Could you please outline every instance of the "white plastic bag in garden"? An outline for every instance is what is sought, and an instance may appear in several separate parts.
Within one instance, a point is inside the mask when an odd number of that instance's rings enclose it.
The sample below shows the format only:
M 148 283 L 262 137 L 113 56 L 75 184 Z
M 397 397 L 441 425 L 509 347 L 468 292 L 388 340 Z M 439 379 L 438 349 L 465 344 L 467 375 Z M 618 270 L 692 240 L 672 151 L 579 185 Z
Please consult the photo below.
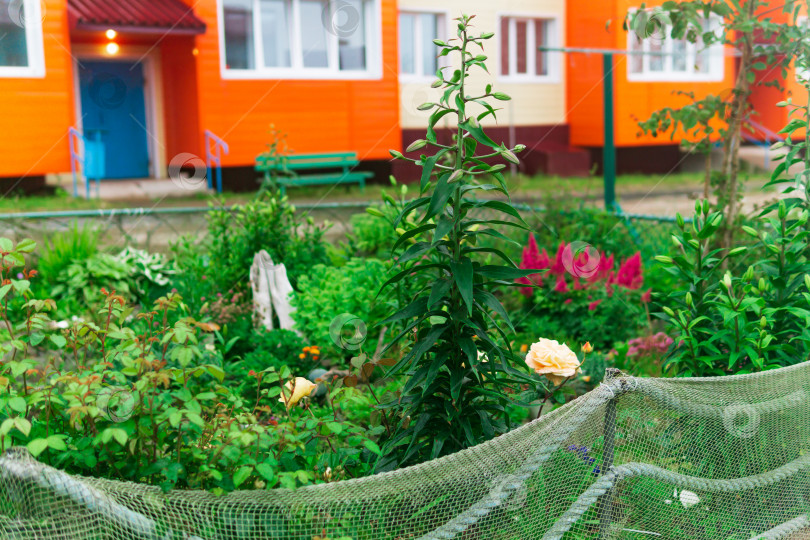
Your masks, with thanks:
M 250 271 L 251 287 L 253 291 L 254 310 L 260 323 L 267 329 L 273 329 L 273 313 L 274 309 L 281 329 L 292 329 L 293 323 L 291 313 L 295 310 L 290 304 L 290 295 L 293 289 L 288 279 L 284 264 L 275 264 L 270 256 L 266 251 L 262 250 L 255 255 Z

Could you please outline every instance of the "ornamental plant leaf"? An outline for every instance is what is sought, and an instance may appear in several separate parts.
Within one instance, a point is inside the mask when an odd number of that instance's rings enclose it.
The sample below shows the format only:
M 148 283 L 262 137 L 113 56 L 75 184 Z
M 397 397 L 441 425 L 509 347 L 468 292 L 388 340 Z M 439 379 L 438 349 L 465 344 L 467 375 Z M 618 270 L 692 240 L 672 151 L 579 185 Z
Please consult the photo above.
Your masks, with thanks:
M 490 102 L 510 99 L 487 84 L 483 95 L 471 96 L 468 86 L 471 69 L 485 69 L 485 56 L 469 52 L 474 47 L 481 47 L 494 34 L 474 34 L 470 16 L 459 16 L 456 37 L 447 41 L 436 40 L 440 55 L 458 59 L 457 67 L 440 69 L 432 86 L 441 90 L 440 99 L 423 107 L 431 112 L 426 136 L 409 147 L 426 153 L 413 158 L 393 150 L 392 155 L 422 168 L 419 197 L 404 205 L 393 223 L 399 237 L 393 248 L 395 274 L 384 283 L 381 292 L 406 282 L 417 293 L 410 303 L 380 324 L 401 321 L 405 329 L 394 336 L 382 351 L 401 350 L 401 356 L 388 374 L 404 374 L 408 379 L 397 401 L 382 406 L 396 411 L 401 419 L 384 443 L 380 468 L 402 466 L 452 453 L 507 431 L 511 427 L 504 407 L 510 402 L 505 388 L 517 386 L 516 371 L 510 364 L 519 365 L 502 328 L 513 328 L 495 290 L 537 270 L 520 270 L 506 255 L 485 242 L 487 238 L 507 238 L 503 230 L 528 228 L 510 201 L 503 173 L 505 161 L 515 163 L 524 145 L 508 148 L 490 137 L 478 120 L 497 114 Z M 452 142 L 444 143 L 434 127 L 442 120 L 453 119 Z M 479 200 L 472 197 L 481 192 L 501 192 L 506 200 Z

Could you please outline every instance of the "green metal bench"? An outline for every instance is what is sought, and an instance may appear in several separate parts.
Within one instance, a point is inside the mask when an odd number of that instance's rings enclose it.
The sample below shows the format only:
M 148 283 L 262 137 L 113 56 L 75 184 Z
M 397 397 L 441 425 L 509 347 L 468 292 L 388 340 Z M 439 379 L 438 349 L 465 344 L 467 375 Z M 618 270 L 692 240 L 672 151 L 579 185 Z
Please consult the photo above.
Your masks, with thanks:
M 257 158 L 256 171 L 263 173 L 266 182 L 270 182 L 274 174 L 282 196 L 286 192 L 286 187 L 293 186 L 343 184 L 357 183 L 363 191 L 366 179 L 372 177 L 375 173 L 353 170 L 359 163 L 356 153 L 352 152 L 279 156 L 273 156 L 266 154 L 260 154 Z M 337 169 L 333 172 L 309 174 L 309 171 Z

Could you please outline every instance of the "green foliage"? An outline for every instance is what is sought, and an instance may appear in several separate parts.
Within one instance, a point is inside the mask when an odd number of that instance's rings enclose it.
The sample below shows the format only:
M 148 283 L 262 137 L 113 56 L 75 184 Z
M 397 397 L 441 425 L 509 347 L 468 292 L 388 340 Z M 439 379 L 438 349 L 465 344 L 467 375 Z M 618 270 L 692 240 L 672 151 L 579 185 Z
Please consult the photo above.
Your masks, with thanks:
M 769 76 L 776 70 L 781 71 L 783 81 L 788 75 L 788 68 L 795 57 L 807 57 L 807 28 L 798 21 L 801 4 L 807 6 L 807 1 L 789 0 L 772 9 L 764 0 L 743 0 L 732 2 L 694 0 L 680 1 L 668 0 L 659 7 L 648 9 L 642 4 L 640 9 L 630 14 L 625 22 L 625 29 L 634 32 L 639 39 L 685 39 L 701 48 L 717 45 L 731 48 L 739 53 L 736 68 L 739 73 L 734 82 L 734 86 L 716 96 L 712 95 L 697 99 L 681 108 L 668 108 L 658 111 L 649 119 L 639 124 L 643 131 L 656 135 L 667 131 L 685 133 L 689 145 L 696 145 L 706 156 L 704 198 L 708 198 L 710 185 L 714 185 L 715 209 L 724 215 L 720 233 L 715 238 L 716 246 L 731 247 L 740 222 L 739 149 L 744 125 L 748 123 L 754 110 L 750 98 L 754 86 L 782 86 L 779 77 Z M 722 169 L 713 173 L 709 157 L 710 145 L 719 139 L 723 144 Z M 762 16 L 762 9 L 766 14 L 780 9 L 786 15 L 787 23 L 774 22 L 780 17 Z M 718 29 L 704 26 L 706 20 L 717 21 Z
M 709 204 L 697 202 L 693 224 L 685 224 L 679 216 L 678 232 L 672 238 L 680 246 L 680 255 L 658 258 L 683 284 L 683 289 L 671 292 L 664 301 L 662 317 L 670 325 L 676 345 L 669 362 L 678 374 L 688 376 L 720 375 L 728 373 L 744 373 L 794 364 L 806 358 L 810 347 L 810 337 L 805 322 L 810 315 L 808 285 L 805 281 L 807 266 L 806 255 L 808 211 L 790 215 L 790 207 L 780 201 L 776 214 L 762 214 L 751 227 L 745 226 L 744 231 L 758 240 L 753 246 L 740 245 L 730 250 L 710 247 L 723 217 L 720 213 L 710 211 Z M 728 269 L 729 258 L 736 259 L 736 267 L 748 268 L 740 275 Z
M 392 230 L 389 222 L 382 217 L 367 212 L 362 214 L 355 214 L 351 216 L 350 221 L 353 232 L 347 236 L 347 251 L 354 256 L 384 257 L 389 253 L 397 239 L 397 235 Z M 375 206 L 370 209 L 382 212 L 383 206 Z
M 604 288 L 571 290 L 564 294 L 556 293 L 550 290 L 534 295 L 534 302 L 527 307 L 527 312 L 521 319 L 519 331 L 536 339 L 542 337 L 553 339 L 562 339 L 576 343 L 590 342 L 597 349 L 608 350 L 618 341 L 624 341 L 637 335 L 644 326 L 644 311 L 639 299 L 641 291 L 616 288 L 611 296 Z
M 481 246 L 479 240 L 489 237 L 506 238 L 491 226 L 525 227 L 517 211 L 508 202 L 474 200 L 473 194 L 492 191 L 509 196 L 502 174 L 505 164 L 489 165 L 487 160 L 499 157 L 515 164 L 522 146 L 510 149 L 493 141 L 478 123 L 496 112 L 486 99 L 505 100 L 509 98 L 487 86 L 482 96 L 470 96 L 465 83 L 473 66 L 484 69 L 486 56 L 472 52 L 493 34 L 470 35 L 470 16 L 457 18 L 457 38 L 447 42 L 436 40 L 441 56 L 456 55 L 462 64 L 446 78 L 441 69 L 433 86 L 444 90 L 438 103 L 424 103 L 418 109 L 431 111 L 426 139 L 415 141 L 406 149 L 410 152 L 430 147 L 437 152 L 411 160 L 392 150 L 394 158 L 410 160 L 423 168 L 418 197 L 403 207 L 395 223 L 400 235 L 393 249 L 397 256 L 394 276 L 383 285 L 383 289 L 405 281 L 417 291 L 406 306 L 380 324 L 403 323 L 407 325 L 387 346 L 399 345 L 404 353 L 391 372 L 409 375 L 397 406 L 401 420 L 384 448 L 390 466 L 435 458 L 479 443 L 509 429 L 505 386 L 515 387 L 517 377 L 537 383 L 512 367 L 515 357 L 506 338 L 513 325 L 493 290 L 527 273 L 518 269 L 512 260 L 498 249 Z M 457 131 L 452 147 L 438 142 L 435 126 L 449 116 L 456 119 Z M 499 219 L 474 216 L 482 210 L 505 216 Z M 482 258 L 492 256 L 493 264 L 481 264 Z M 482 361 L 477 352 L 484 351 L 489 361 Z M 490 150 L 477 154 L 479 145 Z
M 210 250 L 209 254 L 210 276 L 215 282 L 220 292 L 247 290 L 249 269 L 257 252 L 266 249 L 275 263 L 285 263 L 291 284 L 297 289 L 300 277 L 308 274 L 315 265 L 328 262 L 323 236 L 329 225 L 316 226 L 311 219 L 299 220 L 295 213 L 295 208 L 288 203 L 286 197 L 277 198 L 269 194 L 265 194 L 244 205 L 237 205 L 230 210 L 213 207 L 208 217 L 208 232 L 210 239 Z
M 52 287 L 44 289 L 59 302 L 61 315 L 80 314 L 93 316 L 103 303 L 104 299 L 100 289 L 106 288 L 117 293 L 132 302 L 148 304 L 161 293 L 167 292 L 170 277 L 177 271 L 161 254 L 151 254 L 142 250 L 126 248 L 117 255 L 102 253 L 96 253 L 86 258 L 76 258 L 64 268 L 51 281 Z
M 64 269 L 60 273 L 54 280 L 55 284 L 51 290 L 51 294 L 56 300 L 67 299 L 74 301 L 78 300 L 78 305 L 74 305 L 74 309 L 83 312 L 88 310 L 93 313 L 100 308 L 103 298 L 101 287 L 108 287 L 131 301 L 134 292 L 131 286 L 131 280 L 135 270 L 133 266 L 112 255 L 104 253 L 97 253 L 85 259 L 76 259 Z
M 267 192 L 274 194 L 279 192 L 278 180 L 280 176 L 288 177 L 295 176 L 295 172 L 288 168 L 289 156 L 290 152 L 286 140 L 286 134 L 271 124 L 268 133 L 270 137 L 270 141 L 267 145 L 267 150 L 262 154 L 271 162 L 277 165 L 269 169 L 263 178 L 260 185 L 259 194 L 261 195 Z
M 345 332 L 366 332 L 372 325 L 372 321 L 379 321 L 398 306 L 395 296 L 377 295 L 380 283 L 390 266 L 382 261 L 368 258 L 352 258 L 343 267 L 315 266 L 310 274 L 301 278 L 299 285 L 301 290 L 292 297 L 292 305 L 296 308 L 292 314 L 297 328 L 314 344 L 319 345 L 329 356 L 344 362 L 360 348 L 370 355 L 374 353 L 375 339 L 365 340 L 365 334 L 358 337 L 341 335 Z M 339 319 L 345 315 L 352 315 L 344 320 Z
M 347 421 L 340 405 L 343 396 L 356 401 L 361 389 L 331 383 L 324 407 L 312 407 L 308 398 L 287 407 L 278 401 L 283 390 L 289 402 L 293 376 L 287 368 L 269 368 L 255 374 L 257 394 L 265 403 L 244 399 L 224 383 L 226 374 L 218 352 L 206 334 L 217 330 L 216 325 L 192 319 L 178 294 L 158 298 L 153 311 L 133 312 L 121 295 L 106 293 L 98 324 L 80 321 L 62 330 L 54 330 L 49 315 L 56 308 L 53 300 L 33 299 L 29 289 L 33 272 L 24 269 L 24 280 L 14 277 L 36 245 L 28 240 L 16 244 L 0 237 L 0 318 L 6 321 L 0 354 L 6 360 L 0 367 L 0 451 L 14 445 L 25 445 L 36 457 L 67 472 L 155 484 L 165 488 L 203 488 L 219 493 L 239 488 L 286 488 L 361 475 L 371 471 L 379 449 L 374 440 L 384 428 Z
M 306 341 L 293 331 L 281 329 L 268 330 L 258 329 L 251 334 L 248 339 L 252 349 L 230 367 L 228 371 L 235 379 L 235 384 L 242 387 L 241 392 L 248 400 L 256 397 L 257 386 L 255 377 L 248 377 L 251 371 L 258 373 L 270 367 L 280 370 L 286 366 L 291 372 L 306 375 L 319 364 L 318 360 L 304 350 L 305 346 L 309 349 Z M 304 358 L 299 357 L 303 354 Z
M 167 288 L 170 283 L 170 278 L 178 272 L 174 265 L 164 255 L 157 253 L 150 253 L 144 250 L 127 247 L 116 256 L 120 262 L 128 265 L 132 268 L 131 285 L 138 298 L 145 299 L 154 296 L 153 291 L 167 292 Z
M 42 279 L 53 284 L 63 272 L 75 261 L 88 259 L 98 252 L 99 231 L 86 222 L 80 229 L 78 222 L 74 222 L 66 231 L 54 233 L 45 243 L 37 263 Z

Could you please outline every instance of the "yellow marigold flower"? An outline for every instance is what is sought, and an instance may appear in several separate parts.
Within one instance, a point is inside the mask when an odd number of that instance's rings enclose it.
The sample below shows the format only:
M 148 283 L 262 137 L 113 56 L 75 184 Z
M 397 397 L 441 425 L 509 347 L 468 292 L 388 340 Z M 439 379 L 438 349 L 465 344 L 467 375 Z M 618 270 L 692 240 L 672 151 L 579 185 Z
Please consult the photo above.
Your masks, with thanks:
M 299 353 L 299 358 L 302 359 L 303 359 L 307 356 L 306 355 L 305 353 L 301 353 L 300 355 Z
M 302 348 L 303 352 L 309 352 L 311 348 L 312 347 L 306 346 Z
M 522 353 L 526 353 L 528 350 L 528 346 L 527 344 L 523 344 L 522 346 L 521 344 L 520 351 Z

